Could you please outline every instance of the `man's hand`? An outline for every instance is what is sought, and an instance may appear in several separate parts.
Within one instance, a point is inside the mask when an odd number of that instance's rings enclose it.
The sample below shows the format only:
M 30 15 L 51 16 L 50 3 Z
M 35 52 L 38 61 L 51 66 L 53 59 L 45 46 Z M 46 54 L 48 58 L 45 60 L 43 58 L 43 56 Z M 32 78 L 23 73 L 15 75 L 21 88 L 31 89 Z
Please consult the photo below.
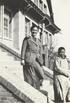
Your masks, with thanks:
M 25 65 L 25 60 L 21 60 L 21 65 Z
M 43 83 L 43 79 L 41 79 L 40 82 L 40 86 L 44 85 L 41 83 Z

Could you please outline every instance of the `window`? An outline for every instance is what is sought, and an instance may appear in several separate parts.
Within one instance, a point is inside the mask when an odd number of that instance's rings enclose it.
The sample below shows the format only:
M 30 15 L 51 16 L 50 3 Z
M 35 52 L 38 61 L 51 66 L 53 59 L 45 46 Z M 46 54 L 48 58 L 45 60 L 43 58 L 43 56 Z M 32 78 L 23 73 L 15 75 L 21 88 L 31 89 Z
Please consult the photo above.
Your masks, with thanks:
M 9 33 L 9 20 L 6 18 L 4 18 L 4 36 L 7 37 L 8 37 Z
M 11 39 L 12 37 L 12 27 L 11 14 L 11 13 L 7 11 L 9 10 L 4 9 L 4 37 L 8 39 Z
M 4 36 L 3 35 L 3 17 L 4 9 L 4 5 L 0 5 L 0 37 Z
M 25 34 L 26 36 L 30 35 L 30 20 L 26 18 L 25 19 Z

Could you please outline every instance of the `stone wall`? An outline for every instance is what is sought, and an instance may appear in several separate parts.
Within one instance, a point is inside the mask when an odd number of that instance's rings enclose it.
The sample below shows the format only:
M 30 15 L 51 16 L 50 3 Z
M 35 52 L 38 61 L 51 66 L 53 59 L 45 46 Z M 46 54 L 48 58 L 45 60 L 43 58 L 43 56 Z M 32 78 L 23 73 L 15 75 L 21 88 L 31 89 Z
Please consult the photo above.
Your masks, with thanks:
M 0 103 L 26 103 L 24 102 L 23 102 L 17 97 L 4 87 L 5 86 L 0 85 Z

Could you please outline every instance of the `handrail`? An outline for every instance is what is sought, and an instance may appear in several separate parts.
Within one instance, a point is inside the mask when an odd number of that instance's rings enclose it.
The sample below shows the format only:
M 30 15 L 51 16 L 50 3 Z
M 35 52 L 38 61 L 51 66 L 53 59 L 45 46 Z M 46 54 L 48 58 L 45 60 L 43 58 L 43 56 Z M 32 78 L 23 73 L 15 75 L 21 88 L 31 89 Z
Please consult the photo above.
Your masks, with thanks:
M 53 71 L 50 69 L 44 66 L 42 66 L 44 70 L 45 75 L 46 75 L 51 79 L 53 79 Z
M 7 51 L 18 58 L 21 59 L 21 55 L 9 47 L 4 44 L 0 42 L 0 47 Z M 53 79 L 53 71 L 48 68 L 44 66 L 43 67 L 44 71 L 45 75 L 46 75 L 51 79 Z
M 19 53 L 18 53 L 14 50 L 4 44 L 0 42 L 0 47 L 7 51 L 18 58 L 21 59 L 21 57 Z

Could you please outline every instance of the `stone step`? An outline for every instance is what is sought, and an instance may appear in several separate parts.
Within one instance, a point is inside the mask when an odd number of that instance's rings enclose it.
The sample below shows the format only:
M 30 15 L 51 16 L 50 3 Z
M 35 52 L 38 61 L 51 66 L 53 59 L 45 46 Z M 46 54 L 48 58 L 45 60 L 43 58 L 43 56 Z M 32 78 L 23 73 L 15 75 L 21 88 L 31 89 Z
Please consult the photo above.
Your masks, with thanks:
M 44 80 L 43 83 L 43 84 L 40 89 L 43 90 L 47 91 L 48 93 L 49 99 L 50 97 L 53 101 L 54 100 L 54 96 L 53 85 L 49 83 L 51 82 L 47 79 L 48 80 Z
M 5 69 L 10 72 L 13 76 L 17 76 L 18 78 L 22 78 L 22 80 L 24 80 L 23 73 L 23 67 L 21 65 L 20 61 L 17 61 L 13 59 L 15 58 L 10 55 L 8 55 L 8 53 L 4 51 L 0 50 L 0 67 L 1 69 Z M 47 91 L 50 98 L 53 99 L 54 98 L 53 95 L 54 97 L 53 91 L 53 87 L 51 85 L 49 80 L 45 80 L 42 87 L 41 86 L 42 89 Z
M 25 96 L 35 103 L 47 103 L 47 97 L 45 96 L 37 90 L 24 81 L 24 80 L 13 74 L 10 74 L 12 73 L 8 71 L 4 69 L 4 70 L 1 71 L 0 76 L 1 77 L 6 78 L 4 79 L 8 81 L 9 84 L 10 82 L 10 85 L 7 85 L 8 86 L 10 86 L 6 88 L 13 89 L 12 92 L 14 89 L 15 88 L 10 88 L 10 87 L 11 83 L 14 87 L 18 88 L 16 89 L 25 95 Z M 5 81 L 3 82 L 5 85 L 6 86 L 7 82 L 6 84 Z M 20 94 L 24 99 L 27 99 L 25 98 L 24 98 L 25 97 Z M 14 94 L 15 92 L 15 94 L 19 92 L 15 91 Z M 25 102 L 28 103 L 33 103 L 31 102 Z
M 53 86 L 50 86 L 49 91 L 48 89 L 48 93 L 49 99 L 50 97 L 53 101 L 54 99 L 54 93 Z

